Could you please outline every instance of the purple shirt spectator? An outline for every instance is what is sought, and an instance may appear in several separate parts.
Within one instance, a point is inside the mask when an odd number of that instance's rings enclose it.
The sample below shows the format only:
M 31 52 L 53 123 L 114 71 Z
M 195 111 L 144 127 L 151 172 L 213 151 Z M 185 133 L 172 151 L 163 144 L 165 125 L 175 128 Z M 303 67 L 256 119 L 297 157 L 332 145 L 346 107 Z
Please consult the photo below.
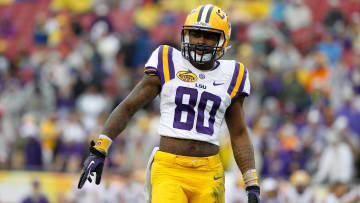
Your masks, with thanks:
M 22 203 L 47 203 L 49 202 L 45 196 L 39 195 L 41 196 L 37 198 L 37 199 L 33 197 L 29 197 L 23 200 Z
M 23 203 L 47 203 L 49 202 L 47 198 L 42 193 L 41 195 L 40 188 L 40 182 L 37 180 L 33 180 L 32 185 L 32 193 L 27 196 L 22 202 Z
M 12 37 L 15 35 L 15 29 L 12 23 L 11 24 L 11 20 L 10 17 L 4 16 L 6 17 L 3 17 L 0 21 L 0 37 L 5 37 L 3 38 Z
M 41 169 L 43 164 L 42 155 L 42 148 L 40 143 L 37 139 L 33 137 L 29 137 L 27 142 L 26 145 L 26 168 L 29 169 Z
M 359 123 L 360 117 L 360 111 L 356 109 L 354 109 L 350 103 L 345 103 L 339 110 L 337 113 L 337 116 L 344 116 L 348 119 L 350 128 L 352 131 L 360 137 L 360 127 Z M 360 99 L 356 99 L 359 100 L 360 102 Z

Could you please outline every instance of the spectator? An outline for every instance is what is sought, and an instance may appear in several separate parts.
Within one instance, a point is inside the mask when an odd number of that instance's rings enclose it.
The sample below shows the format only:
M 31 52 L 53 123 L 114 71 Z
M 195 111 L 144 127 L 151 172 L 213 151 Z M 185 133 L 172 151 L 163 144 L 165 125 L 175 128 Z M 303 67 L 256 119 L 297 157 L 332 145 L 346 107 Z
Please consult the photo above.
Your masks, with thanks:
M 355 97 L 351 92 L 345 99 L 345 100 L 342 106 L 339 108 L 337 113 L 335 113 L 339 116 L 345 116 L 347 119 L 348 120 L 350 129 L 360 138 L 360 127 L 358 124 L 358 119 L 360 119 L 360 98 L 359 96 Z
M 52 8 L 56 10 L 69 10 L 73 12 L 82 13 L 88 11 L 92 8 L 93 5 L 93 1 L 89 0 L 83 0 L 74 2 L 70 2 L 66 0 L 57 0 L 52 2 Z
M 309 186 L 310 182 L 310 174 L 303 170 L 299 170 L 294 172 L 293 172 L 291 176 L 290 177 L 290 182 L 293 187 L 284 188 L 285 190 L 286 188 L 288 192 L 285 193 L 287 194 L 289 200 L 294 203 L 312 203 L 316 202 L 316 193 L 315 195 L 314 189 Z
M 10 150 L 8 142 L 6 139 L 1 123 L 2 119 L 2 111 L 0 108 L 0 169 L 5 169 L 7 164 L 9 160 L 9 152 Z
M 356 60 L 358 64 L 355 64 L 354 69 L 354 71 L 352 73 L 351 79 L 353 83 L 353 88 L 355 93 L 360 94 L 360 60 L 359 58 L 357 59 Z
M 38 13 L 36 16 L 36 20 L 33 31 L 33 40 L 35 44 L 40 45 L 46 45 L 48 42 L 48 34 L 45 28 L 45 24 L 47 20 L 47 14 L 43 12 L 42 13 Z
M 303 112 L 311 106 L 311 102 L 312 102 L 310 97 L 307 93 L 303 84 L 299 81 L 297 72 L 290 72 L 284 79 L 284 86 L 287 88 L 282 88 L 280 94 L 281 97 L 283 102 L 284 103 L 286 108 L 290 108 L 290 112 Z
M 315 183 L 329 183 L 333 184 L 337 182 L 341 182 L 347 184 L 351 181 L 353 177 L 354 167 L 354 157 L 351 150 L 350 146 L 342 141 L 341 137 L 337 134 L 333 132 L 329 132 L 327 136 L 329 144 L 324 150 L 321 155 L 319 166 L 318 170 L 314 176 L 313 181 Z M 338 172 L 341 171 L 341 173 Z
M 285 12 L 285 21 L 286 25 L 290 28 L 291 31 L 299 30 L 298 29 L 306 27 L 310 25 L 312 20 L 312 14 L 310 10 L 307 5 L 303 3 L 303 0 L 294 0 L 286 7 Z
M 49 202 L 46 196 L 41 193 L 40 188 L 40 182 L 37 180 L 33 180 L 32 183 L 32 193 L 27 196 L 22 202 L 23 203 L 47 203 Z
M 351 147 L 351 149 L 354 155 L 356 154 L 358 149 L 359 143 L 360 142 L 359 137 L 355 135 L 353 131 L 349 128 L 349 123 L 348 119 L 344 116 L 341 116 L 337 117 L 332 126 L 332 130 L 339 135 L 342 140 Z
M 43 26 L 44 32 L 47 36 L 47 42 L 49 45 L 50 46 L 55 46 L 62 40 L 61 38 L 63 37 L 61 33 L 61 28 L 63 25 L 61 24 L 65 22 L 64 16 L 59 15 L 58 16 L 56 12 L 51 12 L 53 13 L 50 13 L 45 22 Z
M 139 172 L 141 171 L 137 171 L 132 172 L 128 172 L 128 174 L 124 174 L 125 181 L 124 182 L 124 186 L 120 193 L 120 200 L 121 200 L 125 202 L 131 202 L 144 203 L 146 202 L 143 195 L 143 189 L 145 181 L 144 171 L 143 170 L 140 174 Z M 141 176 L 139 175 L 142 174 Z
M 339 24 L 345 25 L 345 17 L 341 10 L 339 6 L 339 1 L 337 0 L 329 0 L 329 1 L 331 8 L 326 15 L 324 19 L 324 25 L 326 25 L 328 27 L 329 31 L 333 33 L 334 32 L 336 28 L 334 27 Z
M 100 93 L 96 86 L 92 85 L 90 85 L 82 95 L 78 98 L 77 103 L 76 105 L 78 110 L 81 115 L 81 119 L 82 123 L 87 131 L 91 132 L 95 129 L 98 119 L 99 115 L 105 111 L 109 105 L 108 105 L 104 95 L 100 94 Z
M 284 21 L 285 17 L 285 11 L 287 6 L 288 6 L 285 0 L 274 0 L 273 3 L 271 18 L 276 22 L 279 22 Z
M 278 46 L 271 53 L 268 57 L 268 63 L 270 67 L 273 71 L 280 72 L 294 72 L 297 67 L 300 61 L 300 54 L 296 48 L 290 43 L 292 42 L 280 42 Z
M 48 81 L 43 79 L 36 75 L 34 80 L 28 84 L 24 90 L 25 98 L 22 98 L 27 101 L 27 103 L 24 108 L 25 112 L 29 112 L 34 115 L 36 119 L 41 120 L 47 117 L 55 108 L 55 95 L 53 87 L 48 83 Z
M 225 175 L 225 202 L 236 203 L 243 203 L 247 202 L 245 186 L 243 179 L 241 174 L 236 173 L 226 172 Z
M 346 184 L 342 182 L 336 182 L 331 185 L 330 190 L 327 196 L 326 196 L 324 201 L 327 203 L 332 203 L 345 202 L 342 200 L 346 197 L 345 194 L 348 193 L 349 190 L 347 184 Z
M 39 133 L 41 138 L 41 142 L 43 151 L 44 162 L 46 169 L 51 169 L 52 167 L 52 162 L 54 158 L 55 149 L 56 145 L 56 141 L 58 138 L 60 134 L 60 130 L 58 124 L 58 116 L 54 111 L 49 117 L 48 119 L 44 119 L 40 124 L 39 129 Z
M 327 143 L 327 139 L 326 136 L 328 133 L 328 128 L 324 123 L 322 119 L 322 116 L 319 110 L 315 109 L 311 109 L 308 113 L 307 116 L 307 120 L 304 127 L 303 128 L 300 133 L 301 138 L 303 139 L 303 143 L 305 143 L 310 142 L 313 148 L 311 149 L 316 152 L 316 149 L 323 149 Z
M 22 98 L 24 98 L 24 93 L 18 80 L 10 80 L 6 82 L 5 90 L 2 93 L 0 99 L 0 104 L 7 108 L 2 109 L 4 110 L 3 115 L 2 124 L 5 136 L 9 141 L 13 141 L 15 139 L 15 135 L 17 134 L 16 128 L 20 125 L 20 122 L 26 101 Z
M 337 42 L 331 34 L 327 33 L 326 33 L 323 40 L 319 43 L 317 47 L 320 52 L 324 53 L 327 57 L 331 68 L 335 68 L 334 67 L 340 58 L 342 56 L 343 52 L 341 45 Z
M 306 88 L 309 93 L 316 95 L 317 93 L 324 96 L 327 96 L 329 92 L 330 88 L 329 77 L 330 79 L 330 69 L 327 64 L 326 62 L 326 58 L 323 53 L 318 52 L 316 55 L 316 64 L 313 70 L 311 70 L 308 76 L 308 78 L 306 82 Z
M 4 89 L 5 83 L 5 76 L 8 74 L 10 66 L 10 62 L 8 58 L 3 54 L 2 46 L 5 47 L 5 46 L 4 42 L 0 41 L 0 80 L 1 78 L 2 82 L 0 82 L 0 91 L 1 93 Z
M 99 3 L 99 5 L 96 5 L 95 10 L 94 8 L 95 16 L 91 24 L 90 33 L 90 38 L 92 42 L 96 42 L 97 41 L 105 35 L 105 34 L 113 32 L 113 24 L 109 15 L 109 6 L 105 3 Z
M 26 114 L 23 119 L 23 123 L 21 129 L 20 128 L 21 135 L 25 140 L 25 165 L 26 169 L 31 170 L 41 170 L 43 166 L 42 153 L 42 149 L 41 144 L 39 138 L 39 131 L 37 122 L 36 118 L 32 115 L 30 114 Z
M 86 185 L 80 190 L 77 189 L 77 184 L 76 182 L 76 186 L 74 182 L 74 184 L 72 189 L 67 195 L 67 197 L 68 201 L 72 202 L 81 203 L 100 203 L 101 201 L 101 193 L 104 192 L 104 183 L 101 183 L 101 184 L 97 186 L 94 184 L 88 184 Z
M 62 136 L 59 142 L 59 154 L 57 155 L 61 160 L 58 166 L 60 170 L 65 166 L 65 171 L 74 172 L 78 170 L 80 166 L 81 161 L 86 149 L 85 147 L 87 143 L 87 134 L 81 122 L 79 114 L 73 111 L 64 121 L 61 121 Z
M 357 186 L 352 189 L 346 194 L 342 197 L 342 201 L 346 203 L 356 203 L 360 201 L 360 187 L 358 186 Z
M 272 69 L 268 68 L 267 68 L 265 72 L 266 75 L 265 76 L 263 82 L 264 96 L 263 94 L 264 99 L 268 98 L 269 97 L 279 97 L 281 89 L 283 88 L 283 84 L 280 76 L 276 74 L 276 71 Z
M 277 180 L 273 178 L 266 178 L 262 181 L 261 185 L 262 191 L 262 202 L 267 203 L 284 203 L 286 202 L 284 198 L 280 192 L 279 184 Z
M 108 175 L 111 173 L 106 173 L 102 178 L 101 184 L 99 186 L 95 186 L 95 184 L 89 184 L 85 186 L 82 190 L 79 190 L 75 187 L 78 186 L 74 184 L 72 190 L 66 195 L 66 199 L 70 202 L 85 203 L 99 203 L 122 202 L 140 202 L 135 200 L 129 199 L 128 200 L 123 198 L 123 195 L 130 196 L 134 196 L 136 191 L 131 191 L 131 185 L 130 180 L 128 181 L 126 177 L 122 177 L 118 178 L 114 176 Z M 127 191 L 126 194 L 123 194 L 123 191 Z M 138 193 L 135 195 L 139 195 Z
M 288 167 L 290 162 L 291 156 L 291 154 L 287 151 L 282 149 L 280 145 L 273 139 L 271 142 L 267 143 L 267 147 L 264 155 L 263 162 L 262 175 L 266 177 L 287 177 L 289 174 Z
M 4 13 L 0 20 L 0 37 L 3 38 L 9 38 L 14 36 L 15 34 L 15 28 L 13 22 L 12 23 L 10 13 Z
M 115 181 L 113 177 L 108 174 L 104 175 L 104 191 L 101 191 L 100 200 L 99 202 L 107 203 L 108 202 L 119 202 L 119 199 L 121 199 L 121 192 L 123 188 L 123 187 L 127 187 L 128 185 L 120 183 L 119 181 Z

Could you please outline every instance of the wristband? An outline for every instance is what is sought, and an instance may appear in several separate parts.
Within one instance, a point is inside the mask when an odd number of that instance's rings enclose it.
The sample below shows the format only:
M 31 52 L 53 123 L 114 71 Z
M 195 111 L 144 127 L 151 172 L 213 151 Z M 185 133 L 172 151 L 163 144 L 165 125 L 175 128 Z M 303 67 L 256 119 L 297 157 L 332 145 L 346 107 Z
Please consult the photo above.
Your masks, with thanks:
M 112 142 L 111 138 L 107 137 L 109 136 L 104 135 L 100 135 L 95 142 L 95 144 L 94 148 L 99 151 L 103 153 L 107 154 L 107 152 Z
M 246 186 L 246 187 L 251 186 L 258 186 L 258 177 L 256 171 L 256 169 L 251 169 L 247 171 L 243 174 L 243 179 Z

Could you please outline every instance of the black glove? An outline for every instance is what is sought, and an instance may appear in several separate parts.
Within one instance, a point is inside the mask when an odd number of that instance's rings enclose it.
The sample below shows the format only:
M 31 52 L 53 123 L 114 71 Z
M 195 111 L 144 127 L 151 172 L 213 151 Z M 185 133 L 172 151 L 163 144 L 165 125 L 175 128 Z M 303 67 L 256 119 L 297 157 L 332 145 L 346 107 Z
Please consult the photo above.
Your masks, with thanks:
M 91 184 L 92 180 L 89 174 L 93 175 L 93 172 L 97 173 L 96 174 L 96 180 L 95 182 L 97 185 L 100 184 L 105 158 L 105 154 L 102 153 L 94 148 L 96 142 L 92 141 L 91 142 L 89 148 L 89 154 L 85 161 L 83 165 L 82 173 L 78 184 L 78 190 L 79 188 L 80 190 L 88 179 Z
M 246 187 L 246 189 L 248 197 L 248 203 L 260 203 L 260 190 L 259 186 L 250 186 Z

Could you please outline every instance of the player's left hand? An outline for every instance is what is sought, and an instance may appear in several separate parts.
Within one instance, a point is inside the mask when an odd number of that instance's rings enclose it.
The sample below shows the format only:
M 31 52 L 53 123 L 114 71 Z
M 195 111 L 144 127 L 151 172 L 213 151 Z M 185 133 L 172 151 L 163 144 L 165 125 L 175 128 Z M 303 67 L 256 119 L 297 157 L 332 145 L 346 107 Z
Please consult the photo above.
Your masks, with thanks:
M 248 203 L 260 203 L 260 190 L 259 186 L 250 186 L 246 187 L 246 189 L 248 197 Z
M 85 161 L 83 165 L 82 173 L 78 184 L 78 189 L 81 189 L 87 180 L 89 180 L 89 182 L 92 182 L 90 175 L 93 175 L 94 171 L 96 174 L 96 180 L 95 182 L 97 185 L 100 184 L 105 158 L 106 156 L 102 153 L 94 148 L 96 142 L 92 141 L 91 142 L 89 149 L 89 154 Z

